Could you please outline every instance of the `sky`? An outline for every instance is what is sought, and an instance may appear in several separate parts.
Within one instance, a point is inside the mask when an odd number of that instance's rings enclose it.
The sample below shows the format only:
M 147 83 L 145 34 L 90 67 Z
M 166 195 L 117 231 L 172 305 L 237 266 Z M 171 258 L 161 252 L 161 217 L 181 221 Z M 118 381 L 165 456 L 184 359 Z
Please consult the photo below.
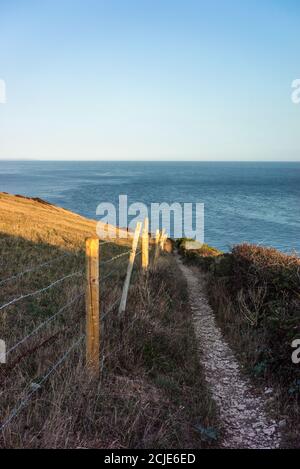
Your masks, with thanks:
M 6 102 L 0 105 L 0 159 L 109 160 L 219 160 L 300 161 L 300 106 L 291 102 L 292 82 L 300 76 L 299 43 L 300 1 L 295 0 L 68 0 L 0 0 L 0 78 L 6 84 Z

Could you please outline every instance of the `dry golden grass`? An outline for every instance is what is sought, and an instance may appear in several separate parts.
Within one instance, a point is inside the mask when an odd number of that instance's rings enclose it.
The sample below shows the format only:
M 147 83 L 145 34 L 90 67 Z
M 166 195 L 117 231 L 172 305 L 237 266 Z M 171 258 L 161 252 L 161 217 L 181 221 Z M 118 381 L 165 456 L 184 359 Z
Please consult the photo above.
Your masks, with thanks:
M 0 192 L 0 231 L 4 236 L 23 237 L 28 241 L 36 243 L 43 243 L 63 249 L 68 250 L 75 250 L 83 247 L 85 238 L 92 236 L 96 236 L 96 221 L 85 218 L 79 215 L 41 200 L 12 195 Z M 128 244 L 125 240 L 123 244 Z M 120 239 L 118 242 L 122 244 Z
M 137 447 L 181 448 L 207 446 L 195 429 L 196 424 L 209 428 L 216 424 L 212 402 L 203 382 L 203 374 L 198 362 L 190 311 L 186 304 L 186 286 L 172 257 L 167 255 L 160 257 L 159 265 L 146 276 L 141 275 L 138 268 L 139 258 L 133 275 L 126 314 L 120 320 L 114 310 L 101 324 L 101 379 L 93 382 L 86 373 L 84 355 L 84 341 L 78 345 L 11 422 L 0 436 L 0 447 L 12 448 Z M 95 222 L 62 209 L 39 202 L 0 193 L 1 222 L 0 227 L 0 282 L 12 275 L 58 256 L 65 256 L 52 264 L 0 285 L 0 306 L 11 299 L 43 287 L 71 272 L 84 271 L 84 238 L 95 235 Z M 9 355 L 9 362 L 0 368 L 1 399 L 0 422 L 5 420 L 17 403 L 33 389 L 27 385 L 38 382 L 84 332 L 85 326 L 84 298 L 78 298 L 71 306 Z M 39 295 L 25 299 L 0 311 L 0 338 L 6 339 L 8 349 L 84 290 L 84 278 L 79 275 L 70 278 Z M 116 268 L 112 276 L 101 284 L 101 305 L 105 312 L 119 296 L 126 270 L 124 259 L 102 268 L 103 275 Z M 104 260 L 129 248 L 123 245 L 107 244 L 101 247 L 101 259 Z

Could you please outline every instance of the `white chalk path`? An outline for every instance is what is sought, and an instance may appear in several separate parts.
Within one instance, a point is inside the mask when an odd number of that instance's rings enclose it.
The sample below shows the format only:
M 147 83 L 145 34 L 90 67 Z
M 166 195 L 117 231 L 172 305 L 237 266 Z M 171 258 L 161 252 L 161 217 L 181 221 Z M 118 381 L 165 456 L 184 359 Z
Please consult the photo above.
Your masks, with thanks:
M 201 362 L 205 372 L 206 380 L 217 405 L 224 438 L 222 444 L 223 448 L 250 448 L 255 449 L 278 448 L 280 444 L 280 432 L 277 423 L 267 416 L 265 410 L 265 397 L 257 395 L 250 383 L 241 373 L 239 365 L 230 348 L 224 339 L 220 330 L 216 323 L 214 314 L 208 302 L 205 290 L 205 278 L 201 272 L 194 273 L 193 269 L 183 264 L 181 260 L 177 257 L 180 268 L 186 279 L 188 287 L 190 304 L 193 314 L 195 330 L 199 348 Z

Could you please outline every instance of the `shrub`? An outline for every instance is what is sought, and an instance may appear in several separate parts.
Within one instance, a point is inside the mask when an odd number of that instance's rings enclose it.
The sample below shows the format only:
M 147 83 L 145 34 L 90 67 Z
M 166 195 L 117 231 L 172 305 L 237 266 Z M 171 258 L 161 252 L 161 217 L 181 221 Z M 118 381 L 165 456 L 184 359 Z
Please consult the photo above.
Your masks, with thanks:
M 228 268 L 226 278 L 221 279 L 225 272 L 219 272 L 217 268 L 211 269 L 212 274 L 210 284 L 211 300 L 221 321 L 226 309 L 227 330 L 234 328 L 237 323 L 241 338 L 240 343 L 240 353 L 244 353 L 243 347 L 247 349 L 246 355 L 252 355 L 251 363 L 255 374 L 262 374 L 267 378 L 274 378 L 285 386 L 288 392 L 300 376 L 300 367 L 292 363 L 291 356 L 293 350 L 291 344 L 293 340 L 300 337 L 300 259 L 295 255 L 288 255 L 281 253 L 275 249 L 246 244 L 242 244 L 234 247 L 231 254 L 225 256 L 231 260 L 226 263 Z M 221 303 L 218 295 L 224 296 Z

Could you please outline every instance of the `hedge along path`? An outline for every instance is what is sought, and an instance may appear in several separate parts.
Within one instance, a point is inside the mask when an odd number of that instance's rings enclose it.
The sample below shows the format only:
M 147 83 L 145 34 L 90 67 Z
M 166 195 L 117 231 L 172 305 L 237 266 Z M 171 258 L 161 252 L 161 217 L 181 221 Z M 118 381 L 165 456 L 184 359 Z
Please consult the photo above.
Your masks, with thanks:
M 182 263 L 177 255 L 179 266 L 187 282 L 190 304 L 192 310 L 195 330 L 201 360 L 205 373 L 206 380 L 211 390 L 212 396 L 217 405 L 224 435 L 222 446 L 226 448 L 240 448 L 259 449 L 278 448 L 280 444 L 280 431 L 277 423 L 266 415 L 265 408 L 265 397 L 257 395 L 249 382 L 241 373 L 238 363 L 229 346 L 225 341 L 215 320 L 214 314 L 208 302 L 205 290 L 205 278 L 197 268 L 197 273 Z

